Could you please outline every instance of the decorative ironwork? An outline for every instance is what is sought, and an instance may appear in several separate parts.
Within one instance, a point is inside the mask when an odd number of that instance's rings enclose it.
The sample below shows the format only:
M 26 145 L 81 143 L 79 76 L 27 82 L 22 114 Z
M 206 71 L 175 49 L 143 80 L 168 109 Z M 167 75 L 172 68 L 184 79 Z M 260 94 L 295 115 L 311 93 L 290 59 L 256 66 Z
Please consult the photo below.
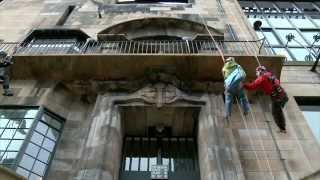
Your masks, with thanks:
M 161 54 L 165 55 L 194 54 L 199 54 L 201 55 L 206 54 L 213 55 L 218 54 L 217 46 L 210 40 L 190 40 L 168 41 L 121 41 L 104 41 L 102 42 L 90 41 L 90 43 L 84 43 L 57 41 L 46 40 L 48 41 L 42 41 L 38 43 L 10 43 L 4 42 L 0 43 L 0 48 L 10 53 L 15 47 L 17 47 L 15 55 L 53 55 L 76 54 L 108 54 L 112 55 L 127 54 L 155 54 L 153 55 Z M 218 41 L 218 44 L 225 54 L 251 55 L 254 54 L 269 54 L 272 52 L 261 51 L 261 47 L 265 45 L 262 40 L 257 40 L 253 41 Z

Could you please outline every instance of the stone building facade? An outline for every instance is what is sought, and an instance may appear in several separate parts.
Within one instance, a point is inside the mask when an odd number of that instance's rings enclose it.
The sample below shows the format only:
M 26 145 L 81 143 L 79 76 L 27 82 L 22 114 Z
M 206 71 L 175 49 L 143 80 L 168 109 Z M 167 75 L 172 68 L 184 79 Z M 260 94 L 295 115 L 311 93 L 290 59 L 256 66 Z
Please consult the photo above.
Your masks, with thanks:
M 1 0 L 0 8 L 0 47 L 12 54 L 14 63 L 11 67 L 11 87 L 14 93 L 12 97 L 0 96 L 1 108 L 41 107 L 46 109 L 63 120 L 64 124 L 54 149 L 44 171 L 37 173 L 37 169 L 23 166 L 24 156 L 18 154 L 15 163 L 11 166 L 17 173 L 30 179 L 92 180 L 151 179 L 151 165 L 167 165 L 170 179 L 233 180 L 252 179 L 271 180 L 316 179 L 320 166 L 320 148 L 296 102 L 294 97 L 320 97 L 320 79 L 317 73 L 310 72 L 308 66 L 283 66 L 284 57 L 271 54 L 263 49 L 261 55 L 254 43 L 260 43 L 236 0 L 191 0 L 182 3 L 178 0 L 171 2 L 137 3 L 133 1 L 107 0 L 12 0 Z M 288 134 L 279 134 L 271 113 L 270 100 L 260 93 L 249 93 L 251 113 L 245 118 L 235 102 L 230 123 L 224 120 L 223 86 L 221 72 L 223 63 L 212 38 L 220 42 L 230 43 L 224 51 L 227 56 L 234 56 L 247 72 L 249 81 L 254 78 L 257 60 L 271 69 L 281 78 L 282 84 L 288 92 L 290 99 L 284 110 L 288 130 Z M 70 48 L 67 41 L 60 46 L 49 46 L 51 41 L 60 41 L 74 39 L 82 43 L 71 51 L 59 50 L 63 46 Z M 110 43 L 120 43 L 133 41 L 148 42 L 151 46 L 132 46 L 128 44 L 117 45 L 121 50 L 110 49 Z M 207 49 L 202 43 L 201 48 L 194 50 L 197 45 L 196 41 L 209 42 Z M 145 48 L 147 51 L 126 49 L 127 45 L 133 48 Z M 24 143 L 21 147 L 27 150 L 28 146 Z M 148 147 L 157 149 L 144 151 Z M 176 46 L 171 42 L 177 42 Z

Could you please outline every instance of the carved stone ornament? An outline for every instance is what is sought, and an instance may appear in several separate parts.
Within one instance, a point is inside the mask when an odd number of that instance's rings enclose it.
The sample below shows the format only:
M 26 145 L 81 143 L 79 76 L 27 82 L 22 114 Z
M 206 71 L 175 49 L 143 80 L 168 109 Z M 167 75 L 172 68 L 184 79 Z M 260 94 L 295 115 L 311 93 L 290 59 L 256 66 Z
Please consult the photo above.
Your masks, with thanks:
M 154 85 L 150 84 L 143 88 L 130 95 L 129 95 L 128 99 L 141 99 L 146 102 L 151 104 L 155 104 L 158 108 L 163 106 L 166 104 L 171 104 L 175 103 L 179 101 L 189 102 L 193 104 L 203 104 L 199 97 L 191 96 L 184 93 L 174 86 L 170 84 L 158 83 Z

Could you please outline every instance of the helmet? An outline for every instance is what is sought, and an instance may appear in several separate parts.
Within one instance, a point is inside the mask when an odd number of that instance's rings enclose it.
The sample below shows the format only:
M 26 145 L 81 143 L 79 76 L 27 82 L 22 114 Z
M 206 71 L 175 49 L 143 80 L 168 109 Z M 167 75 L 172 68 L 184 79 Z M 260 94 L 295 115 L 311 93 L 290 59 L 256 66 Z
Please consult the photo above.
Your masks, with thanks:
M 255 71 L 262 72 L 266 71 L 266 67 L 264 66 L 259 66 L 255 69 L 257 70 Z

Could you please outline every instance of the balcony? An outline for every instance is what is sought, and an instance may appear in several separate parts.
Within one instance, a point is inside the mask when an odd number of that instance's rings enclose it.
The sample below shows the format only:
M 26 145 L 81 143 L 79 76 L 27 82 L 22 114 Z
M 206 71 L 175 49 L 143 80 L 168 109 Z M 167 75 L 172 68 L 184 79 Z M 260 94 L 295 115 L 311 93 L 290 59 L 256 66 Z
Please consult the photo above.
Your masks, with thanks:
M 156 67 L 173 69 L 176 76 L 184 80 L 222 81 L 221 69 L 223 65 L 222 59 L 214 42 L 210 39 L 198 40 L 157 40 L 153 41 L 147 40 L 131 41 L 133 40 L 113 41 L 105 41 L 99 42 L 92 40 L 79 43 L 75 41 L 58 39 L 58 40 L 51 39 L 51 40 L 33 42 L 17 43 L 8 43 L 4 42 L 0 43 L 0 48 L 12 54 L 14 58 L 14 64 L 11 69 L 13 79 L 37 79 L 46 80 L 50 79 L 59 80 L 129 80 L 138 78 L 143 76 L 146 69 Z M 226 56 L 234 56 L 247 72 L 248 78 L 255 78 L 255 68 L 258 64 L 255 56 L 256 54 L 261 64 L 266 66 L 276 74 L 280 76 L 284 56 L 276 56 L 263 47 L 263 42 L 259 40 L 257 41 L 217 41 L 218 45 Z

